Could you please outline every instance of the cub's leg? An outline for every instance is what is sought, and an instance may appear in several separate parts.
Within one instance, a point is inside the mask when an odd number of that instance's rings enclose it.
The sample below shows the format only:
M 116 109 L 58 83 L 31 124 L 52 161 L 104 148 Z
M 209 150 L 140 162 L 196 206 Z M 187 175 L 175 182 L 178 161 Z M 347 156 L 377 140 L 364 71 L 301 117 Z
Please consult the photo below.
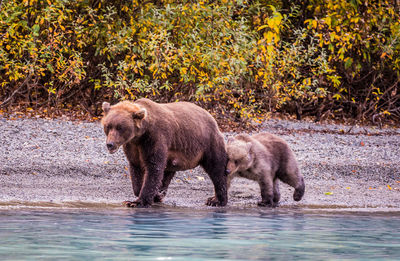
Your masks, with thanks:
M 278 178 L 275 178 L 273 184 L 273 196 L 274 194 L 273 199 L 274 205 L 277 206 L 280 200 L 280 197 L 279 182 Z
M 295 187 L 295 191 L 293 195 L 293 197 L 295 201 L 300 201 L 302 198 L 305 192 L 305 187 L 304 178 L 299 176 L 297 186 Z
M 274 201 L 274 183 L 272 177 L 271 179 L 270 171 L 268 171 L 267 174 L 262 176 L 259 181 L 260 188 L 262 200 L 258 204 L 258 206 L 262 206 L 273 207 L 275 206 Z
M 167 193 L 168 187 L 170 183 L 176 172 L 174 171 L 164 171 L 164 174 L 161 187 L 160 186 L 159 192 L 155 195 L 154 200 L 154 202 L 161 202 L 166 195 Z
M 291 186 L 295 189 L 293 196 L 294 201 L 300 201 L 302 198 L 305 192 L 305 186 L 304 179 L 299 170 L 296 166 L 295 168 L 287 168 L 287 169 L 285 173 L 281 173 L 278 175 L 280 180 L 287 184 Z

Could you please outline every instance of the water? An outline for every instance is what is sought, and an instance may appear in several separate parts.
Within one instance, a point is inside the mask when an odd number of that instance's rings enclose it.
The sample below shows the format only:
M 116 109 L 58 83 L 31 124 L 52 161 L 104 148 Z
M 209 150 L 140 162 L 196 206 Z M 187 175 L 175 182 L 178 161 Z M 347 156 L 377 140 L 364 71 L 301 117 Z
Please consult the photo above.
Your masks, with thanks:
M 378 259 L 393 260 L 400 259 L 400 213 L 366 213 L 362 214 L 352 213 L 318 213 L 288 210 L 250 210 L 234 211 L 214 210 L 128 209 L 17 209 L 2 209 L 0 213 L 0 260 L 223 260 L 315 260 Z

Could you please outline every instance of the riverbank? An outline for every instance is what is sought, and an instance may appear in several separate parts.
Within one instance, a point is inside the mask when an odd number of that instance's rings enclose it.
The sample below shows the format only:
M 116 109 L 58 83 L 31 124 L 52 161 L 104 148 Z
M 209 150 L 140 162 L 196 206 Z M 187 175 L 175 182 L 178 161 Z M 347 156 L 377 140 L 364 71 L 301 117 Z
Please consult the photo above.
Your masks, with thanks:
M 65 206 L 82 207 L 93 206 L 100 207 L 105 206 L 116 207 L 121 206 L 121 201 L 134 199 L 125 158 L 121 149 L 115 154 L 108 154 L 105 145 L 105 136 L 99 123 L 78 122 L 58 120 L 16 118 L 12 120 L 0 117 L 0 163 L 0 206 Z M 307 122 L 268 120 L 259 127 L 260 131 L 267 131 L 277 134 L 287 141 L 295 153 L 306 182 L 306 194 L 299 203 L 292 200 L 293 189 L 281 183 L 281 196 L 280 208 L 302 208 L 345 209 L 349 208 L 368 210 L 380 209 L 393 210 L 400 209 L 400 129 L 377 129 L 369 127 L 318 124 Z M 205 172 L 200 167 L 196 169 L 177 173 L 171 184 L 167 195 L 161 207 L 208 208 L 204 204 L 207 198 L 213 195 L 213 186 Z M 260 197 L 258 184 L 244 179 L 235 179 L 230 190 L 228 207 L 233 209 L 248 208 L 256 208 Z M 227 137 L 236 133 L 225 133 Z

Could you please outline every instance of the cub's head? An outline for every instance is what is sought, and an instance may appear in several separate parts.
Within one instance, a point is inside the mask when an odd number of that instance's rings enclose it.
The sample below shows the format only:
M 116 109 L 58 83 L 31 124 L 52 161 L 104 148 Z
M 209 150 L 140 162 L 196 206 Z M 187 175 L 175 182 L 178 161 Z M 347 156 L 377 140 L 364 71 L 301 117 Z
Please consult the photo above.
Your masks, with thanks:
M 115 153 L 119 147 L 125 144 L 131 140 L 139 137 L 145 132 L 143 124 L 146 119 L 147 113 L 146 108 L 141 108 L 137 105 L 128 101 L 124 101 L 119 103 L 112 106 L 106 102 L 103 103 L 102 108 L 104 113 L 104 117 L 102 118 L 101 122 L 104 128 L 104 131 L 107 137 L 106 141 L 106 145 L 110 153 Z
M 228 161 L 226 171 L 228 175 L 247 170 L 252 166 L 253 160 L 250 151 L 252 144 L 249 142 L 242 140 L 233 138 L 229 138 L 226 147 L 228 157 Z

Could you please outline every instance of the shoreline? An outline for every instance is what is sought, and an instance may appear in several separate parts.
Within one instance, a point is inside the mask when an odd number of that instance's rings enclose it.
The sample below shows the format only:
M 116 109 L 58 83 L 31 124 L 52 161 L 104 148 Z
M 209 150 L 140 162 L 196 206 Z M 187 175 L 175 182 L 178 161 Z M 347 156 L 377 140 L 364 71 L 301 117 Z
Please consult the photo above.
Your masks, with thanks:
M 126 159 L 121 150 L 111 155 L 105 150 L 105 136 L 99 123 L 77 122 L 58 120 L 30 119 L 7 119 L 0 116 L 0 142 L 3 149 L 0 153 L 0 187 L 0 209 L 22 207 L 75 207 L 90 208 L 91 205 L 118 209 L 122 201 L 134 199 L 133 193 L 127 171 Z M 333 208 L 339 211 L 351 209 L 372 212 L 379 209 L 400 212 L 400 129 L 393 128 L 380 130 L 375 128 L 279 120 L 268 120 L 259 126 L 260 131 L 267 131 L 278 135 L 286 140 L 295 153 L 306 182 L 306 192 L 304 197 L 299 203 L 292 200 L 293 189 L 285 184 L 280 185 L 282 195 L 279 207 L 270 211 L 300 209 L 306 211 L 313 209 L 321 209 L 329 213 Z M 233 180 L 229 193 L 228 206 L 223 208 L 211 208 L 204 205 L 207 198 L 213 195 L 213 185 L 204 171 L 200 167 L 188 171 L 178 172 L 172 181 L 166 197 L 161 205 L 156 205 L 152 208 L 207 210 L 220 209 L 230 211 L 269 210 L 257 207 L 260 196 L 258 184 L 252 181 L 239 178 Z M 225 132 L 225 137 L 237 134 L 233 132 Z
M 38 202 L 0 202 L 0 213 L 27 211 L 52 212 L 64 212 L 77 211 L 81 212 L 124 213 L 152 213 L 156 212 L 171 213 L 193 214 L 208 213 L 231 214 L 258 215 L 318 215 L 322 216 L 341 215 L 357 215 L 361 216 L 368 215 L 393 217 L 394 216 L 400 216 L 400 208 L 390 207 L 380 207 L 366 208 L 354 207 L 332 206 L 312 206 L 308 205 L 286 206 L 282 206 L 275 208 L 263 208 L 251 206 L 234 207 L 230 206 L 224 207 L 176 207 L 158 203 L 149 208 L 128 208 L 119 204 L 113 204 L 89 202 L 64 202 L 60 203 Z

